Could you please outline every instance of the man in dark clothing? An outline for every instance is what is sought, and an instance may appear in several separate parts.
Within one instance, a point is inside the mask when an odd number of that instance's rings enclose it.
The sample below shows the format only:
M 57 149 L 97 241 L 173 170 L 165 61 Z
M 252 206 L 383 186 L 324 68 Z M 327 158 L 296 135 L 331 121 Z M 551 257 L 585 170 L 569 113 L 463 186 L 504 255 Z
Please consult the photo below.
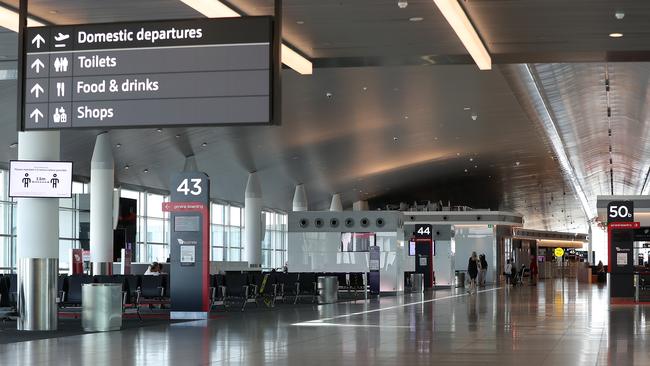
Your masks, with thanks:
M 470 277 L 470 284 L 469 291 L 470 293 L 475 292 L 476 292 L 476 280 L 478 273 L 478 265 L 479 261 L 475 251 L 474 251 L 469 259 L 468 265 L 468 269 L 467 270 Z

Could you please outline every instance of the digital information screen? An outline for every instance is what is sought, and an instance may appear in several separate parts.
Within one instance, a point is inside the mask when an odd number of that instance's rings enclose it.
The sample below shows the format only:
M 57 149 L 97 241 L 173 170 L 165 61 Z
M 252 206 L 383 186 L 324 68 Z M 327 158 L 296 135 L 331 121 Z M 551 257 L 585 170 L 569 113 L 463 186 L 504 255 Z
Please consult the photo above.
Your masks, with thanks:
M 72 194 L 72 162 L 40 161 L 10 161 L 9 192 L 10 197 L 45 198 L 70 198 Z
M 275 71 L 273 21 L 272 17 L 243 17 L 236 18 L 181 20 L 173 21 L 116 23 L 27 28 L 25 34 L 23 119 L 22 124 L 23 130 L 78 128 L 145 127 L 259 124 L 272 124 L 274 119 L 273 83 Z
M 200 231 L 200 216 L 174 216 L 174 231 L 181 232 L 196 232 Z

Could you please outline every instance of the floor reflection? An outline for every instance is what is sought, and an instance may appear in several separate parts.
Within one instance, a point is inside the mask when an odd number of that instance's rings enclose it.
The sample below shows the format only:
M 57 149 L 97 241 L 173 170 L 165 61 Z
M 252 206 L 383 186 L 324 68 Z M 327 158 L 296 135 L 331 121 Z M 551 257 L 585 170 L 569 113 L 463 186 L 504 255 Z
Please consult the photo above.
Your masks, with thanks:
M 309 366 L 313 364 L 411 364 L 560 365 L 647 365 L 649 334 L 645 319 L 650 319 L 650 307 L 624 306 L 609 306 L 607 288 L 580 284 L 567 280 L 540 282 L 537 287 L 489 288 L 471 296 L 460 289 L 441 290 L 423 295 L 409 295 L 333 305 L 278 306 L 275 310 L 253 309 L 244 313 L 231 312 L 216 320 L 192 322 L 12 344 L 0 346 L 0 365 L 154 365 L 158 366 L 175 365 L 264 364 Z

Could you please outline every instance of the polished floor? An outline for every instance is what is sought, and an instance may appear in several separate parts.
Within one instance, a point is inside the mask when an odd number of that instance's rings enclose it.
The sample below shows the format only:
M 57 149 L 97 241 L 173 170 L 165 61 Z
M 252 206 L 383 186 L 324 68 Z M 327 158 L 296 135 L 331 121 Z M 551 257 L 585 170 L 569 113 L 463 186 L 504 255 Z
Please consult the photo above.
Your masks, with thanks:
M 0 345 L 0 365 L 154 365 L 158 366 L 177 365 L 390 365 L 641 365 L 650 365 L 650 332 L 645 323 L 650 317 L 650 307 L 608 305 L 607 288 L 558 280 L 540 284 L 536 287 L 510 288 L 487 288 L 475 295 L 449 290 L 441 290 L 423 295 L 407 295 L 363 302 L 318 306 L 282 306 L 270 311 L 253 309 L 244 313 L 232 312 L 219 319 L 149 327 Z

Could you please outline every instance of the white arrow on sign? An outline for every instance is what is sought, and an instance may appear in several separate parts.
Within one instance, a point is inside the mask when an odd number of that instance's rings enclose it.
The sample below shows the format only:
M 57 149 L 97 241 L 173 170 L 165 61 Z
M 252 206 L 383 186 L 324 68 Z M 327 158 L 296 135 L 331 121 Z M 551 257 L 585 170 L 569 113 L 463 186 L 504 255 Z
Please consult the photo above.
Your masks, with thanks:
M 40 94 L 44 92 L 44 89 L 40 86 L 41 85 L 37 83 L 31 88 L 30 93 L 36 94 L 35 95 L 35 97 L 38 98 Z
M 41 60 L 40 59 L 36 59 L 31 65 L 30 67 L 33 69 L 35 69 L 36 73 L 39 73 L 41 68 L 44 68 L 45 66 Z
M 32 44 L 36 43 L 36 47 L 40 49 L 42 43 L 45 43 L 45 41 L 43 37 L 39 34 L 37 34 L 33 39 L 31 42 Z
M 43 118 L 43 115 L 41 111 L 37 108 L 30 114 L 30 118 L 34 119 L 36 124 L 37 123 L 39 122 L 39 118 Z

